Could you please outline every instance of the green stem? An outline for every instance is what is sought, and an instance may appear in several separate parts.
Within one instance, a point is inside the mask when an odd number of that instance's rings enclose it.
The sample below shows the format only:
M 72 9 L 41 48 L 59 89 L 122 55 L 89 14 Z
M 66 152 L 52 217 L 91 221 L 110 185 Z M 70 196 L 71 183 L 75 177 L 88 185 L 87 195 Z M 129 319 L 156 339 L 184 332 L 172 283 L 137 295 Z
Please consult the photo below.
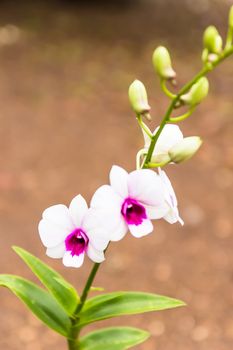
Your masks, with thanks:
M 75 340 L 67 339 L 68 349 L 71 350 L 77 350 L 77 345 Z
M 205 65 L 200 71 L 193 79 L 183 86 L 183 87 L 176 96 L 171 102 L 156 134 L 152 137 L 151 141 L 146 158 L 145 159 L 144 166 L 147 167 L 151 160 L 156 143 L 163 129 L 171 116 L 172 113 L 180 99 L 180 98 L 184 93 L 188 92 L 191 87 L 202 77 L 204 76 L 211 71 L 220 63 L 228 57 L 233 53 L 233 46 L 229 49 L 224 51 L 220 57 L 213 63 Z
M 196 106 L 192 106 L 189 111 L 185 113 L 182 115 L 175 117 L 171 117 L 169 118 L 169 122 L 175 123 L 181 121 L 182 121 L 189 117 L 194 111 Z
M 163 91 L 166 95 L 167 96 L 172 99 L 173 99 L 177 96 L 171 92 L 167 87 L 166 85 L 166 81 L 165 79 L 161 79 L 160 83 L 161 85 L 161 87 Z
M 151 139 L 153 135 L 147 125 L 142 121 L 142 117 L 141 115 L 137 115 L 137 119 L 139 124 L 144 131 L 148 136 L 150 139 Z
M 89 292 L 92 285 L 93 281 L 100 266 L 100 263 L 95 263 L 91 271 L 85 286 L 82 293 L 80 300 L 80 302 L 77 307 L 74 314 L 77 317 L 81 311 L 87 298 Z
M 72 325 L 71 329 L 70 336 L 71 339 L 67 339 L 68 347 L 69 350 L 78 350 L 79 346 L 77 338 L 81 329 L 78 327 L 79 321 L 79 315 L 84 305 L 96 274 L 100 266 L 100 263 L 95 263 L 93 266 L 82 293 L 79 304 L 78 304 L 76 309 L 74 313 L 74 318 L 71 319 Z

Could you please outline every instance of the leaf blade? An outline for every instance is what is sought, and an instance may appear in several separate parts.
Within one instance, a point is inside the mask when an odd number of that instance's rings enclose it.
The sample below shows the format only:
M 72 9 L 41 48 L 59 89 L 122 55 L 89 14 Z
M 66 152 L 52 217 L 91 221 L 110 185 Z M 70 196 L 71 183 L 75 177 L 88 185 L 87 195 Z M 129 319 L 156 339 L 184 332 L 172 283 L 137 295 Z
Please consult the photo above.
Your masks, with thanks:
M 2 274 L 0 277 L 0 285 L 9 289 L 25 304 L 26 304 L 31 311 L 44 323 L 49 327 L 60 334 L 67 337 L 71 326 L 70 320 L 65 312 L 56 301 L 49 293 L 32 282 L 18 276 L 12 275 Z
M 74 287 L 68 282 L 58 273 L 32 254 L 23 249 L 19 247 L 14 246 L 13 249 L 27 265 L 31 270 L 57 301 L 71 317 L 76 308 L 79 301 L 78 295 Z
M 104 294 L 90 299 L 86 302 L 80 314 L 80 319 L 79 326 L 82 327 L 90 323 L 101 320 L 124 315 L 129 315 L 136 314 L 153 311 L 158 311 L 177 307 L 185 305 L 182 301 L 175 299 L 159 295 L 149 293 L 135 292 L 114 292 L 112 293 Z
M 82 350 L 124 350 L 128 349 L 133 346 L 141 343 L 149 337 L 149 333 L 139 329 L 130 327 L 110 327 L 95 331 L 90 333 L 81 338 L 79 344 L 79 349 Z

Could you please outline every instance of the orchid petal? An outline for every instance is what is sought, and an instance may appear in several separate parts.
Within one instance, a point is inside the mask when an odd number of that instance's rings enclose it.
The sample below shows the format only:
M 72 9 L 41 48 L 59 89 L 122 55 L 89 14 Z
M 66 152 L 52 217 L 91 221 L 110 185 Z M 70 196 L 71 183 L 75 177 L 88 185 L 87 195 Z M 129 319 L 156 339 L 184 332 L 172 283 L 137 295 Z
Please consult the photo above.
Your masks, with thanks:
M 48 208 L 43 212 L 42 217 L 44 219 L 54 224 L 64 228 L 66 230 L 72 231 L 73 228 L 74 230 L 74 225 L 72 222 L 69 212 L 68 208 L 65 205 L 61 204 L 57 204 L 59 205 L 54 205 Z
M 60 242 L 60 244 L 56 246 L 51 248 L 47 248 L 46 253 L 46 255 L 50 257 L 55 259 L 58 258 L 62 258 L 64 256 L 65 250 L 65 245 L 63 241 L 61 244 Z
M 136 170 L 130 173 L 128 178 L 129 196 L 135 199 L 144 204 L 152 206 L 157 206 L 162 204 L 164 200 L 164 193 L 163 188 L 160 177 L 153 171 L 148 169 L 142 169 L 140 170 Z
M 164 201 L 160 206 L 152 206 L 144 205 L 144 206 L 146 210 L 146 214 L 149 219 L 158 219 L 162 218 L 169 212 L 170 208 L 168 204 Z
M 151 221 L 147 219 L 148 220 L 143 220 L 143 222 L 139 225 L 130 225 L 128 226 L 131 233 L 134 237 L 139 238 L 144 236 L 147 235 L 153 231 L 153 225 Z
M 126 234 L 128 230 L 128 226 L 125 221 L 123 217 L 121 216 L 118 222 L 118 226 L 115 230 L 111 232 L 111 241 L 118 241 L 122 239 Z
M 39 222 L 38 230 L 39 228 L 39 234 L 43 244 L 48 248 L 56 247 L 58 245 L 64 241 L 66 236 L 70 233 L 70 231 L 47 220 L 43 219 Z
M 110 207 L 114 208 L 117 206 L 119 206 L 120 208 L 122 200 L 121 197 L 116 194 L 111 186 L 107 185 L 102 185 L 104 186 L 99 187 L 94 194 L 91 200 L 91 208 L 98 208 L 96 209 L 105 208 L 110 208 Z
M 168 153 L 169 149 L 179 142 L 183 140 L 183 135 L 180 129 L 177 125 L 171 124 L 166 124 L 161 133 L 156 143 L 155 149 L 154 150 L 153 155 L 165 154 Z M 155 135 L 160 127 L 157 127 L 154 132 L 153 134 Z
M 104 253 L 102 250 L 97 250 L 93 245 L 89 243 L 88 247 L 87 252 L 88 257 L 93 261 L 97 263 L 101 263 L 102 262 L 105 260 Z
M 69 212 L 75 227 L 81 227 L 84 216 L 86 213 L 88 209 L 88 207 L 86 201 L 80 194 L 73 198 L 73 199 L 70 204 L 69 208 Z
M 122 197 L 122 198 L 126 198 L 128 195 L 128 184 L 127 186 L 128 173 L 122 168 L 118 166 L 114 165 L 111 170 L 110 173 L 110 183 L 112 187 L 118 195 Z
M 144 148 L 148 149 L 150 145 L 151 141 L 151 139 L 146 132 L 142 129 L 142 131 L 144 139 Z
M 74 267 L 78 268 L 82 266 L 84 260 L 85 254 L 86 253 L 83 253 L 77 256 L 77 255 L 72 256 L 70 252 L 68 251 L 64 253 L 63 260 L 63 264 L 67 267 Z
M 165 172 L 166 171 L 161 170 L 161 168 L 159 168 L 159 175 L 163 183 L 163 185 L 165 189 L 165 197 L 169 204 L 174 207 L 177 207 L 177 199 L 174 190 L 170 181 L 168 177 Z

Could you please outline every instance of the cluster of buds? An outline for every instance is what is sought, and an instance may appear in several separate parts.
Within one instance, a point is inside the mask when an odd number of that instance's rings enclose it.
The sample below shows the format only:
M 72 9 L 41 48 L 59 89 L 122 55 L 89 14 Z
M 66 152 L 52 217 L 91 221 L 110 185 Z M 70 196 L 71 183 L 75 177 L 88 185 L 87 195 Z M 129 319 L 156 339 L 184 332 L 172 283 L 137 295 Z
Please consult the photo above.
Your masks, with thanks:
M 202 144 L 202 140 L 197 136 L 193 136 L 184 138 L 182 133 L 179 127 L 173 124 L 166 124 L 158 138 L 150 160 L 149 167 L 159 166 L 163 166 L 169 163 L 180 163 L 189 159 L 196 153 Z M 148 101 L 147 92 L 143 83 L 137 79 L 130 85 L 128 93 L 130 104 L 138 119 L 142 130 L 145 142 L 144 148 L 138 153 L 139 157 L 148 153 L 152 138 L 155 137 L 160 127 L 157 127 L 153 132 L 144 124 L 142 120 L 137 117 L 141 116 L 145 117 L 151 121 L 150 113 L 149 115 L 150 107 Z M 172 66 L 171 58 L 168 51 L 165 47 L 159 46 L 154 52 L 152 58 L 154 68 L 162 81 L 174 81 L 176 74 Z M 209 87 L 209 83 L 206 77 L 202 77 L 191 86 L 190 90 L 179 97 L 176 108 L 182 105 L 187 105 L 190 110 L 197 105 L 208 95 Z

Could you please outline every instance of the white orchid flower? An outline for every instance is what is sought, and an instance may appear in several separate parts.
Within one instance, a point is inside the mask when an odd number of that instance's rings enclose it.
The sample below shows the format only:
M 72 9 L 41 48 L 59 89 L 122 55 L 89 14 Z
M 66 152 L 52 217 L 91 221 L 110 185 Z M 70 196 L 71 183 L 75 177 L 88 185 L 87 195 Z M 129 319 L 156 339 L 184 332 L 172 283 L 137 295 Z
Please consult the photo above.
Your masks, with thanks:
M 56 258 L 62 258 L 64 266 L 79 267 L 83 264 L 85 252 L 91 260 L 98 263 L 102 262 L 104 259 L 104 250 L 107 246 L 109 242 L 107 238 L 107 232 L 101 227 L 95 214 L 92 210 L 89 209 L 85 200 L 80 194 L 71 201 L 69 208 L 62 204 L 55 205 L 48 208 L 42 213 L 42 219 L 39 224 L 39 232 L 42 242 L 47 249 L 46 253 L 49 257 Z
M 171 124 L 166 124 L 161 133 L 156 143 L 155 148 L 153 152 L 152 159 L 153 162 L 161 162 L 163 158 L 164 158 L 168 157 L 168 153 L 171 148 L 178 143 L 183 140 L 183 135 L 180 129 L 177 125 Z M 147 151 L 149 147 L 151 142 L 151 141 L 150 137 L 146 134 L 144 130 L 142 130 L 144 138 L 145 143 L 144 147 Z M 154 131 L 153 134 L 154 135 L 156 134 L 159 128 L 158 126 Z
M 163 188 L 164 186 L 165 197 L 170 209 L 167 214 L 163 217 L 166 221 L 172 224 L 177 222 L 178 221 L 182 225 L 184 225 L 184 223 L 182 219 L 181 219 L 179 215 L 177 199 L 174 190 L 168 177 L 164 171 L 160 168 L 158 169 L 160 178 L 162 180 Z
M 101 221 L 103 226 L 109 231 L 110 240 L 115 241 L 122 239 L 129 230 L 134 237 L 141 237 L 153 232 L 153 225 L 150 219 L 158 219 L 163 217 L 169 212 L 170 208 L 166 201 L 164 189 L 160 176 L 154 171 L 147 169 L 136 170 L 128 174 L 124 169 L 118 166 L 113 166 L 110 172 L 110 185 L 101 186 L 95 193 L 91 201 L 91 206 Z

